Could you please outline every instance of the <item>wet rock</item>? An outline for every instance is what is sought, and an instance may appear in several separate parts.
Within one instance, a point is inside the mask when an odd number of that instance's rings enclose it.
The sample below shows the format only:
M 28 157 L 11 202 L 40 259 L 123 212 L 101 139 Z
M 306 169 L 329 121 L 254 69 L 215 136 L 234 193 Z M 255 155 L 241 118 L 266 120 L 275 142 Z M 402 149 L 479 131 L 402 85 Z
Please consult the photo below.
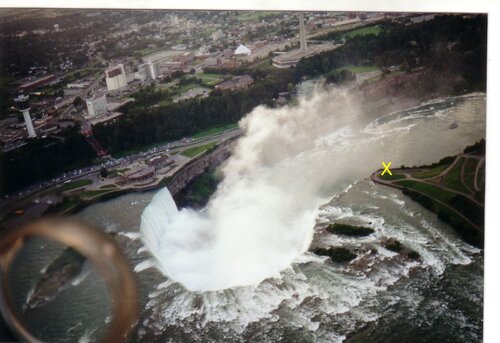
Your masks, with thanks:
M 340 262 L 338 263 L 348 262 L 356 258 L 358 256 L 349 250 L 349 249 L 341 247 L 331 247 L 329 248 L 317 248 L 313 250 L 314 253 L 321 256 L 328 256 L 334 262 Z
M 356 226 L 344 224 L 336 223 L 330 225 L 325 229 L 329 232 L 334 234 L 347 236 L 358 237 L 364 237 L 374 233 L 374 230 L 370 228 L 366 227 Z

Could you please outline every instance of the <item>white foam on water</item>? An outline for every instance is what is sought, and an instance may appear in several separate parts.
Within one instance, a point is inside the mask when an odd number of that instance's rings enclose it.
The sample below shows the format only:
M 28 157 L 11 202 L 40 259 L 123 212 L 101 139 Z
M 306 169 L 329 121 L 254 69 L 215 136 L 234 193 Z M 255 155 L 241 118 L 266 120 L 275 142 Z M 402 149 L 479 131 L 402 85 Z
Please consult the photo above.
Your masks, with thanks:
M 364 178 L 379 167 L 381 160 L 386 160 L 389 140 L 399 148 L 409 144 L 404 138 L 414 133 L 406 127 L 390 130 L 382 139 L 376 129 L 357 136 L 353 125 L 346 131 L 346 120 L 350 123 L 359 115 L 352 106 L 343 106 L 349 111 L 333 115 L 331 108 L 343 108 L 337 103 L 349 100 L 337 96 L 335 107 L 329 102 L 328 97 L 315 96 L 299 105 L 298 109 L 284 108 L 276 110 L 257 108 L 241 124 L 246 134 L 238 142 L 224 169 L 224 180 L 203 213 L 187 209 L 178 210 L 167 189 L 159 191 L 142 215 L 141 231 L 145 245 L 154 256 L 157 266 L 168 278 L 150 296 L 146 308 L 151 311 L 153 320 L 144 325 L 159 332 L 173 326 L 188 331 L 217 325 L 226 332 L 243 333 L 251 324 L 272 323 L 286 319 L 289 324 L 316 333 L 321 341 L 343 341 L 345 331 L 336 329 L 324 330 L 321 323 L 328 322 L 327 316 L 346 316 L 346 327 L 351 327 L 357 321 L 376 321 L 379 315 L 363 305 L 405 276 L 414 268 L 428 268 L 438 275 L 448 263 L 467 262 L 470 247 L 438 232 L 431 223 L 428 227 L 418 222 L 422 219 L 403 198 L 389 192 L 370 190 L 364 193 L 369 201 L 364 202 L 361 208 L 338 203 L 360 183 L 354 181 Z M 340 219 L 355 219 L 375 228 L 375 234 L 349 244 L 371 244 L 378 249 L 378 254 L 361 256 L 367 260 L 365 271 L 350 266 L 335 266 L 326 258 L 306 253 L 316 220 L 323 225 Z M 421 255 L 421 262 L 404 260 L 375 241 L 387 236 L 396 238 Z M 396 208 L 401 218 L 398 222 L 377 213 L 388 206 Z M 331 245 L 342 245 L 343 239 L 333 235 L 328 238 Z M 334 202 L 320 207 L 326 201 L 324 193 L 335 194 Z M 422 150 L 430 150 L 435 142 L 423 141 Z M 398 151 L 389 157 L 395 161 Z M 407 125 L 404 120 L 397 125 Z
M 133 241 L 134 241 L 141 238 L 141 234 L 138 232 L 119 232 L 119 235 L 123 236 Z
M 148 260 L 150 259 L 143 261 L 138 264 L 134 267 L 134 271 L 136 272 L 140 272 L 147 269 L 155 266 L 156 264 L 154 260 Z

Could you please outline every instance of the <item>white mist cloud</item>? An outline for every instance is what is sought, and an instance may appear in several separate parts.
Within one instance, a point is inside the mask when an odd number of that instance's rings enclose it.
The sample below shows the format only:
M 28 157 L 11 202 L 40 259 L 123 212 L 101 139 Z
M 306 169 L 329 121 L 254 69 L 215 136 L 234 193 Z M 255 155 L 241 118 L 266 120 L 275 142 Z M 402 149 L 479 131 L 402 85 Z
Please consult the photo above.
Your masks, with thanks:
M 352 125 L 358 113 L 346 92 L 319 93 L 309 100 L 302 100 L 297 107 L 274 109 L 258 107 L 239 123 L 246 133 L 238 141 L 232 155 L 223 168 L 224 179 L 204 212 L 200 213 L 186 208 L 177 213 L 167 191 L 161 191 L 151 203 L 167 203 L 161 210 L 145 211 L 142 226 L 146 243 L 158 259 L 162 270 L 169 276 L 191 290 L 214 290 L 259 283 L 263 279 L 277 275 L 308 248 L 312 237 L 317 208 L 326 199 L 318 194 L 323 186 L 331 187 L 336 163 L 333 157 L 331 146 L 320 139 L 348 124 Z M 146 224 L 151 216 L 161 217 L 156 224 Z M 156 226 L 155 235 L 147 234 L 147 227 Z
M 157 259 L 159 268 L 168 276 L 191 290 L 202 291 L 257 284 L 266 278 L 277 276 L 308 248 L 312 238 L 317 209 L 330 196 L 355 180 L 369 176 L 371 172 L 381 167 L 380 161 L 393 161 L 393 167 L 407 162 L 399 156 L 410 156 L 410 161 L 432 161 L 443 152 L 435 149 L 436 139 L 418 143 L 429 152 L 422 158 L 414 158 L 414 140 L 408 139 L 413 123 L 399 120 L 397 126 L 378 125 L 371 131 L 365 128 L 366 121 L 360 111 L 356 98 L 344 90 L 330 90 L 315 95 L 310 99 L 301 99 L 298 106 L 275 109 L 257 107 L 239 123 L 246 133 L 237 142 L 232 155 L 223 167 L 224 179 L 204 211 L 196 212 L 190 209 L 177 210 L 167 189 L 158 193 L 143 214 L 141 225 L 145 243 Z M 433 124 L 420 133 L 438 126 Z

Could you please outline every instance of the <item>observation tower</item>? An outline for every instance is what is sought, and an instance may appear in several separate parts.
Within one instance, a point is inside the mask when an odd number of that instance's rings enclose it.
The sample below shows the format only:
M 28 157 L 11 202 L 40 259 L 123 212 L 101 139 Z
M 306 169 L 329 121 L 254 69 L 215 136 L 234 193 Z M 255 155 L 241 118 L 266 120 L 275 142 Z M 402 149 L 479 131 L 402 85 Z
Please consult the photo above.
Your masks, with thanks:
M 16 102 L 16 107 L 19 112 L 22 112 L 25 122 L 28 135 L 29 138 L 33 138 L 37 136 L 30 116 L 29 109 L 30 111 L 29 101 L 29 97 L 28 95 L 24 95 L 20 94 L 17 98 L 14 98 L 15 104 Z

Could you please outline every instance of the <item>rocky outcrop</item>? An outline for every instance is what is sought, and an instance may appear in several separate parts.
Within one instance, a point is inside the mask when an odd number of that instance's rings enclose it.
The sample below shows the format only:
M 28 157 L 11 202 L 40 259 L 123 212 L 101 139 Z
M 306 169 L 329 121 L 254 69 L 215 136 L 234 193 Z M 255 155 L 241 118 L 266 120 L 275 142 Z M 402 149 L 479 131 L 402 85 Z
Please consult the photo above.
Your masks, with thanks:
M 189 162 L 176 172 L 168 181 L 167 186 L 170 192 L 174 198 L 183 188 L 187 186 L 189 182 L 209 168 L 219 165 L 230 156 L 231 150 L 235 140 L 231 139 L 222 143 L 213 149 L 206 152 L 201 156 Z

